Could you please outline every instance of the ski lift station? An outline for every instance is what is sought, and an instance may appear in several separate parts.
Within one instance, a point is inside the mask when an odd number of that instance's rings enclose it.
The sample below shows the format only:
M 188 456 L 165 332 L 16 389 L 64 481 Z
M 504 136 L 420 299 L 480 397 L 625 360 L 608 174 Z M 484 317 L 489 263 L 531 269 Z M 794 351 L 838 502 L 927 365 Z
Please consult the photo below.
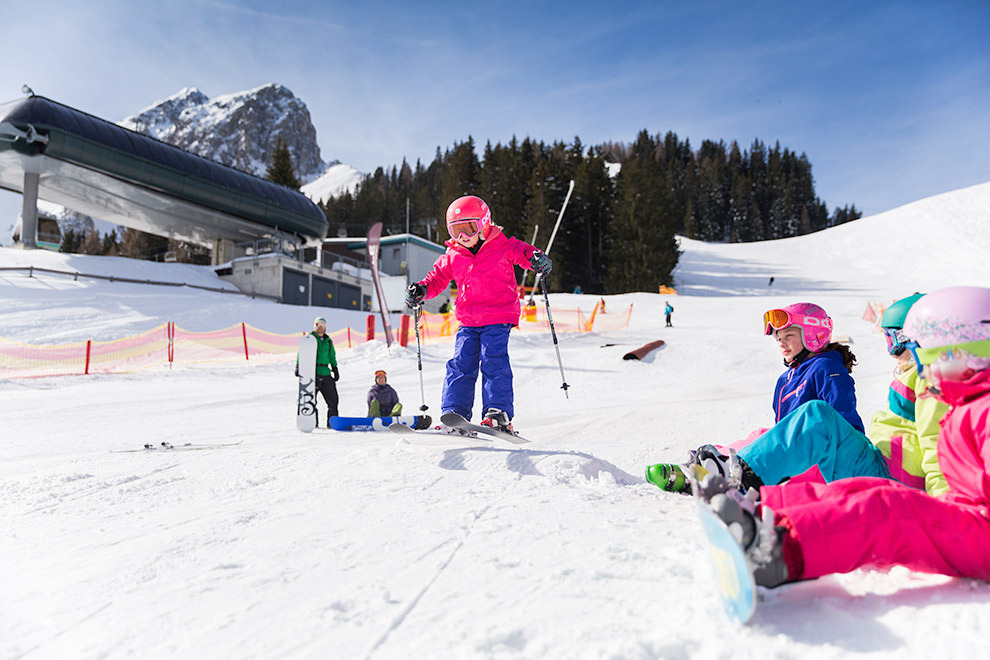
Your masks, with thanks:
M 0 104 L 0 187 L 23 195 L 19 244 L 30 249 L 44 243 L 51 228 L 39 225 L 38 202 L 39 198 L 115 224 L 208 247 L 218 274 L 245 291 L 273 297 L 285 303 L 365 310 L 374 307 L 373 283 L 365 275 L 361 262 L 335 249 L 324 249 L 322 242 L 329 226 L 322 209 L 300 192 L 220 164 L 30 92 L 26 98 Z M 390 237 L 383 239 L 382 274 L 390 275 L 386 299 L 390 308 L 401 309 L 404 287 L 410 276 L 421 277 L 429 270 L 418 265 L 429 261 L 430 266 L 444 248 L 417 237 L 404 238 L 398 252 L 383 252 Z M 364 237 L 348 240 L 347 251 L 358 255 L 364 248 Z

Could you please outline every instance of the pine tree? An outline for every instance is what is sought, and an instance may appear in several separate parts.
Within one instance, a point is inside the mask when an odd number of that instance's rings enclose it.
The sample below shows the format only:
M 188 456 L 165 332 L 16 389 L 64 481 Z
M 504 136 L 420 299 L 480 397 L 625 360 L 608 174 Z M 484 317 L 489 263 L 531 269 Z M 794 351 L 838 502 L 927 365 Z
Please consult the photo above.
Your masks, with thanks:
M 74 229 L 68 229 L 63 234 L 59 249 L 59 252 L 73 254 L 79 252 L 80 238 Z
M 266 171 L 266 179 L 279 184 L 297 190 L 301 188 L 301 183 L 296 176 L 294 167 L 289 149 L 280 136 L 276 140 L 276 144 L 272 153 L 272 162 Z
M 92 255 L 99 255 L 103 254 L 102 247 L 102 242 L 98 231 L 94 227 L 87 232 L 80 248 L 80 252 L 83 254 Z

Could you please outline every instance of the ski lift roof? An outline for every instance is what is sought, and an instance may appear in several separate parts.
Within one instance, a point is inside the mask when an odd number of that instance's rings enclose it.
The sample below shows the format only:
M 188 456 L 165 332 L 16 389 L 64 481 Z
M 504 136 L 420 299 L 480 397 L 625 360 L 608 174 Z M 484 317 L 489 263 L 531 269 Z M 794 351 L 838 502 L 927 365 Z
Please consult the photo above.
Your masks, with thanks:
M 380 240 L 380 245 L 386 246 L 411 243 L 435 252 L 439 254 L 446 252 L 446 247 L 433 242 L 413 234 L 404 233 L 399 235 L 382 236 Z M 333 242 L 342 243 L 346 243 L 346 247 L 351 250 L 361 250 L 365 249 L 367 242 L 367 238 L 345 238 L 336 239 L 324 239 L 325 243 Z
M 321 209 L 302 193 L 210 160 L 38 95 L 0 105 L 0 187 L 22 193 L 24 172 L 40 173 L 40 197 L 78 211 L 135 228 L 207 244 L 218 238 L 242 241 L 278 233 L 293 234 L 308 238 L 323 238 L 329 225 Z

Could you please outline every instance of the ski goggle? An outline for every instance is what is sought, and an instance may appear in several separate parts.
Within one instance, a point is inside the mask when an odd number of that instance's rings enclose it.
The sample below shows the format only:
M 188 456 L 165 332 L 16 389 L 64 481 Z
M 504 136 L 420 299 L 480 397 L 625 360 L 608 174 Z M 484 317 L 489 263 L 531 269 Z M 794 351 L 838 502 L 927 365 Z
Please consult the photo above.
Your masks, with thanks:
M 969 373 L 981 368 L 980 364 L 990 357 L 990 340 L 972 341 L 950 347 L 921 348 L 916 341 L 910 341 L 905 344 L 906 350 L 910 351 L 919 375 L 929 382 L 936 382 L 940 380 L 950 380 L 957 381 L 965 379 Z
M 765 335 L 771 335 L 774 330 L 779 330 L 795 324 L 805 326 L 832 328 L 832 322 L 830 318 L 821 319 L 817 317 L 793 314 L 783 309 L 775 309 L 765 312 L 763 317 L 765 330 Z
M 476 219 L 467 219 L 453 222 L 448 225 L 448 230 L 451 237 L 456 239 L 463 235 L 469 239 L 480 232 L 480 222 Z
M 386 372 L 383 370 L 377 370 L 374 374 L 376 378 L 379 376 L 386 377 Z
M 900 356 L 905 352 L 907 343 L 910 341 L 900 328 L 884 328 L 884 333 L 887 345 L 888 353 L 892 356 Z

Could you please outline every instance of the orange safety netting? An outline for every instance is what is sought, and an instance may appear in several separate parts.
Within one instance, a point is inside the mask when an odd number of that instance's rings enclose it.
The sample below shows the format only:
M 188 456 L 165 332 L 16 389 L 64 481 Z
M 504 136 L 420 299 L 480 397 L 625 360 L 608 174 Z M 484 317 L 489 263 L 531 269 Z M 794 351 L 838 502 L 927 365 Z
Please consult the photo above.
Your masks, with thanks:
M 106 342 L 90 341 L 59 345 L 32 345 L 0 338 L 0 378 L 13 378 L 135 372 L 146 368 L 203 362 L 234 361 L 272 361 L 295 355 L 300 332 L 285 335 L 268 332 L 242 323 L 218 331 L 194 332 L 185 330 L 172 323 L 167 323 L 140 334 Z M 600 302 L 589 316 L 578 309 L 552 310 L 555 331 L 561 332 L 587 332 L 593 330 L 616 330 L 628 327 L 633 305 L 620 314 L 604 314 Z M 426 341 L 452 338 L 459 326 L 453 314 L 424 314 L 420 318 L 420 337 Z M 518 331 L 547 331 L 549 327 L 544 306 L 524 307 Z M 329 334 L 338 350 L 368 342 L 367 334 L 348 327 Z
M 0 338 L 0 378 L 9 378 L 133 372 L 152 367 L 186 363 L 245 360 L 268 361 L 295 354 L 300 333 L 284 335 L 269 332 L 241 323 L 222 330 L 206 332 L 191 332 L 178 327 L 173 323 L 167 323 L 140 334 L 108 342 L 90 341 L 60 345 L 31 345 Z M 329 334 L 338 348 L 349 347 L 367 341 L 365 335 L 349 327 Z
M 603 305 L 599 302 L 590 315 L 579 309 L 551 309 L 555 332 L 580 332 L 620 330 L 627 328 L 631 318 L 632 305 L 620 313 L 605 313 Z M 426 341 L 452 338 L 460 326 L 453 313 L 447 314 L 436 314 L 425 312 L 420 316 L 420 338 Z M 523 306 L 518 329 L 524 332 L 541 331 L 550 331 L 545 305 Z

